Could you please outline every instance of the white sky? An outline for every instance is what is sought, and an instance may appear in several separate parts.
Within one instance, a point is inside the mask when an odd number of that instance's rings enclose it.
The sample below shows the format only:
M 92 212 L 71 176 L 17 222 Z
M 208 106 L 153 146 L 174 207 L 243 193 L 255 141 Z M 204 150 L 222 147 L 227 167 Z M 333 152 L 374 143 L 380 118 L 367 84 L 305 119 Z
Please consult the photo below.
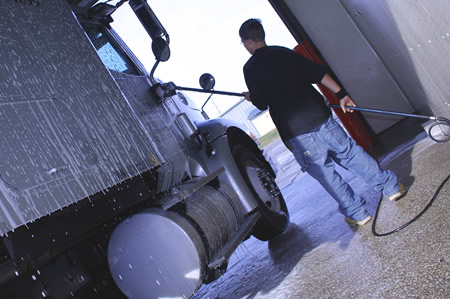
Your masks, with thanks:
M 292 48 L 296 47 L 296 42 L 270 4 L 267 0 L 229 0 L 225 1 L 199 0 L 148 0 L 149 4 L 170 36 L 171 57 L 168 61 L 160 63 L 154 76 L 166 82 L 171 81 L 180 86 L 200 88 L 198 81 L 201 74 L 206 73 L 212 74 L 216 80 L 215 90 L 242 92 L 247 90 L 242 72 L 242 68 L 250 55 L 241 44 L 238 32 L 242 23 L 249 18 L 260 18 L 266 32 L 266 42 L 270 45 L 280 45 Z M 124 4 L 113 16 L 114 20 L 113 27 L 125 41 L 144 65 L 150 71 L 155 61 L 151 48 L 151 40 L 127 4 Z M 204 107 L 210 117 L 216 117 L 221 112 L 225 111 L 240 99 L 236 97 L 213 95 L 212 100 Z M 191 92 L 187 95 L 201 106 L 209 94 Z

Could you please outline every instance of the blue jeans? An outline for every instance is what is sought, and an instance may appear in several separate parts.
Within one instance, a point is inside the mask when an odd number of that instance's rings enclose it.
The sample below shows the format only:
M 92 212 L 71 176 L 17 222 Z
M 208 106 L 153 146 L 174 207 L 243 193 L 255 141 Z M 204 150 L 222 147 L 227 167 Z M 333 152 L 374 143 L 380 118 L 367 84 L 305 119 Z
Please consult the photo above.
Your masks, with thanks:
M 361 199 L 343 179 L 335 169 L 334 163 L 336 163 L 359 177 L 369 185 L 374 187 L 378 191 L 387 196 L 395 194 L 399 188 L 396 175 L 393 172 L 380 168 L 377 162 L 349 137 L 339 124 L 330 117 L 327 121 L 311 132 L 288 139 L 287 145 L 294 155 L 303 170 L 316 179 L 339 204 L 339 211 L 346 216 L 354 220 L 361 220 L 365 218 L 369 215 L 364 206 L 366 202 Z

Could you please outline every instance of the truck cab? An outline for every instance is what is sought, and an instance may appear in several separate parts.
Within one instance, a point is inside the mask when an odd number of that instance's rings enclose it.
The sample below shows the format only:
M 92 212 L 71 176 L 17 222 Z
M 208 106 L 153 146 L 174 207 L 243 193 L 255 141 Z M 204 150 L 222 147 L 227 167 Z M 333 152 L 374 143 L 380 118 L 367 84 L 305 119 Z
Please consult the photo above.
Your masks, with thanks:
M 207 120 L 193 102 L 179 91 L 174 83 L 161 81 L 152 76 L 159 62 L 169 58 L 168 35 L 145 0 L 119 1 L 113 5 L 105 2 L 69 0 L 29 1 L 3 1 L 0 19 L 3 28 L 7 28 L 0 38 L 2 48 L 0 82 L 0 122 L 2 126 L 0 148 L 0 290 L 3 296 L 13 298 L 72 297 L 81 298 L 121 296 L 136 298 L 189 297 L 203 284 L 213 281 L 226 271 L 228 259 L 238 245 L 252 235 L 264 240 L 272 239 L 285 231 L 289 222 L 289 213 L 274 179 L 276 175 L 252 139 L 235 123 L 222 119 Z M 155 65 L 149 73 L 111 27 L 112 12 L 129 3 L 153 40 L 153 50 L 156 57 Z

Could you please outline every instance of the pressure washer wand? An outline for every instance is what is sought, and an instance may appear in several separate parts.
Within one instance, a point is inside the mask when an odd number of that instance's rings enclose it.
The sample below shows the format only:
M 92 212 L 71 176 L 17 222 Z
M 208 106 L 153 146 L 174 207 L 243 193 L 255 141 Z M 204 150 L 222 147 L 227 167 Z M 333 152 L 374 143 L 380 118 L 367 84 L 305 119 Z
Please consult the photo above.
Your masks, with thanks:
M 376 113 L 383 114 L 401 116 L 419 118 L 427 119 L 437 121 L 443 121 L 450 122 L 446 119 L 441 117 L 427 116 L 415 114 L 406 113 L 391 111 L 376 109 L 363 108 L 359 107 L 346 106 L 346 108 L 357 111 Z M 243 97 L 246 96 L 242 93 L 231 92 L 225 91 L 209 90 L 177 86 L 175 88 L 178 90 L 192 91 L 206 93 L 233 96 Z M 340 105 L 334 104 L 330 104 L 330 107 L 335 108 L 340 108 Z
M 410 117 L 420 118 L 433 120 L 437 120 L 439 119 L 433 116 L 426 116 L 422 115 L 405 113 L 399 112 L 390 111 L 374 109 L 364 108 L 358 107 L 346 106 L 346 108 L 357 111 L 369 112 L 376 113 L 391 115 L 401 116 Z M 334 104 L 330 104 L 330 107 L 337 108 L 341 108 L 340 105 Z
M 225 91 L 209 90 L 200 89 L 196 88 L 192 88 L 186 87 L 177 86 L 175 87 L 177 90 L 192 91 L 206 93 L 216 94 L 232 96 L 244 97 L 244 94 L 242 93 L 238 93 Z
M 392 115 L 409 117 L 420 118 L 426 119 L 435 121 L 428 127 L 428 134 L 431 139 L 435 141 L 440 143 L 444 143 L 450 141 L 450 120 L 446 118 L 442 117 L 426 116 L 422 115 L 405 113 L 390 111 L 374 109 L 355 107 L 347 106 L 345 107 L 352 110 L 359 111 L 377 113 Z M 340 105 L 334 104 L 330 104 L 330 107 L 337 108 L 341 109 Z M 439 127 L 439 130 L 433 131 L 434 127 Z
M 428 116 L 398 112 L 384 110 L 356 107 L 346 106 L 346 108 L 357 111 L 377 113 L 391 115 L 410 117 L 420 118 L 432 120 L 437 120 L 439 119 L 433 116 Z M 193 88 L 177 86 L 175 88 L 178 90 L 190 91 L 206 93 L 225 95 L 232 96 L 244 97 L 243 93 L 230 92 L 226 91 L 208 90 Z M 334 104 L 330 104 L 330 107 L 336 108 L 340 108 L 340 105 Z

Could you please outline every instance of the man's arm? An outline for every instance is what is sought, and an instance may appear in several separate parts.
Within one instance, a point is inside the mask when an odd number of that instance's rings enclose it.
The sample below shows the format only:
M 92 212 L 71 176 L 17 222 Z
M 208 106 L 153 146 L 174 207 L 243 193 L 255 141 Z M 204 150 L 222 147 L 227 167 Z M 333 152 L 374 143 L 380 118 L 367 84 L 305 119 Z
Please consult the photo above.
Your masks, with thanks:
M 259 70 L 261 66 L 254 63 L 247 62 L 243 69 L 244 77 L 247 87 L 249 91 L 243 93 L 246 100 L 251 102 L 255 106 L 262 111 L 267 109 L 266 97 L 266 93 L 263 91 L 266 87 L 264 83 L 264 78 L 261 77 L 262 73 L 264 73 Z
M 353 101 L 346 93 L 337 83 L 329 74 L 325 74 L 325 75 L 321 81 L 321 85 L 322 84 L 332 91 L 333 93 L 338 94 L 343 92 L 344 97 L 340 98 L 340 106 L 342 110 L 344 113 L 349 112 L 353 112 L 353 110 L 346 108 L 345 107 L 345 106 L 349 106 L 356 107 L 355 103 Z

